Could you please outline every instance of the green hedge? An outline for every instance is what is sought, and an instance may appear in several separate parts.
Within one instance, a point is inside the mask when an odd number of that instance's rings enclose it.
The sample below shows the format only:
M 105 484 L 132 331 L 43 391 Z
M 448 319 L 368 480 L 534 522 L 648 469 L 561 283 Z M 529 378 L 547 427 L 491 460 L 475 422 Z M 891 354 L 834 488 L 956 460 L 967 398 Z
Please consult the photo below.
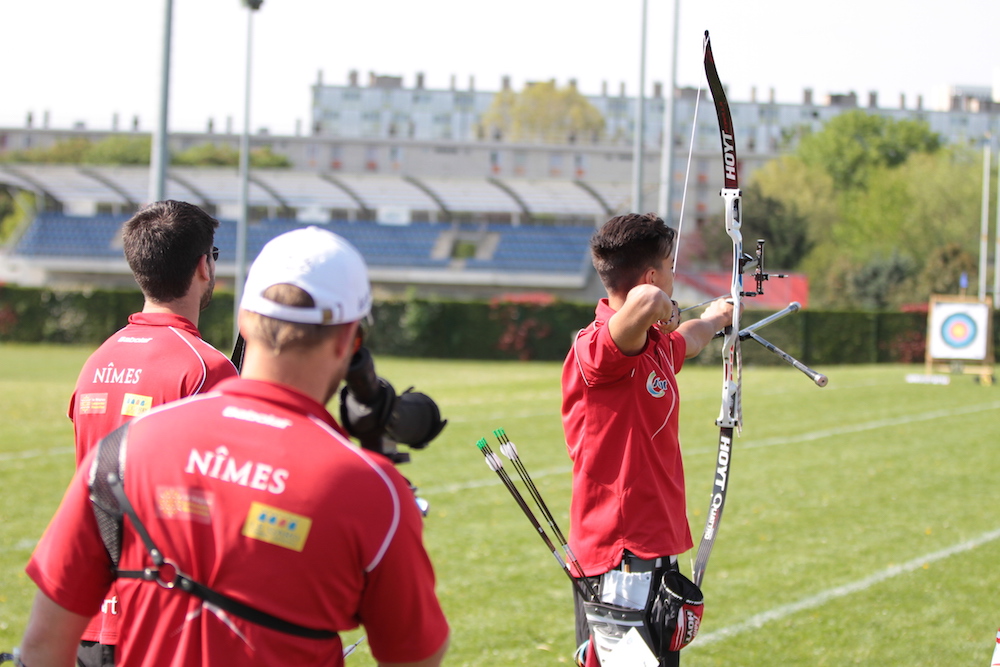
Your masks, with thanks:
M 367 345 L 377 354 L 413 357 L 563 360 L 574 334 L 593 319 L 594 305 L 558 302 L 552 304 L 475 302 L 411 299 L 376 303 L 373 314 L 376 323 Z M 758 333 L 773 344 L 811 366 L 852 363 L 923 362 L 927 315 L 920 313 L 889 313 L 802 311 L 769 324 Z M 99 344 L 125 323 L 129 314 L 142 308 L 142 298 L 138 290 L 95 290 L 80 292 L 0 286 L 0 341 Z M 223 351 L 232 348 L 233 293 L 217 292 L 210 307 L 202 315 L 198 326 L 207 340 Z M 781 364 L 779 358 L 749 341 L 742 346 L 747 364 Z M 694 363 L 715 364 L 718 360 L 714 345 Z M 759 320 L 770 313 L 747 310 L 744 324 Z M 995 313 L 993 331 L 995 350 L 1000 342 L 1000 318 Z
M 5 285 L 0 287 L 0 341 L 99 344 L 127 323 L 127 316 L 142 309 L 144 299 L 138 290 L 100 290 L 70 291 L 20 287 Z M 233 294 L 221 293 L 214 296 L 213 303 L 202 315 L 199 328 L 205 338 L 221 349 L 231 348 Z

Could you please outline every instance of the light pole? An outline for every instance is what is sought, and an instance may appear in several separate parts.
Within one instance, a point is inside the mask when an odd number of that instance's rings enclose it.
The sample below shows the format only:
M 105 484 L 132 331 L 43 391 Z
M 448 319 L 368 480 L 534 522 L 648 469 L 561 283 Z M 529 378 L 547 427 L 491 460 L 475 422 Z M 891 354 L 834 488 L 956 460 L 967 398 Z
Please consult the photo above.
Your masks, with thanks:
M 647 0 L 642 0 L 641 36 L 639 80 L 639 88 L 636 100 L 633 159 L 632 206 L 634 213 L 643 214 L 644 146 L 644 91 L 645 81 Z
M 673 168 L 673 130 L 676 92 L 679 13 L 680 0 L 673 0 L 673 34 L 671 56 L 671 77 L 667 88 L 668 92 L 664 107 L 664 116 L 661 161 L 661 178 L 658 207 L 662 219 L 670 226 L 676 227 L 673 220 L 672 200 Z
M 987 141 L 983 147 L 982 207 L 981 212 L 981 222 L 979 256 L 979 262 L 978 291 L 977 296 L 980 301 L 985 301 L 987 285 L 988 251 L 989 203 L 990 198 L 991 144 Z
M 242 0 L 242 4 L 247 7 L 247 26 L 244 113 L 244 123 L 240 146 L 239 179 L 240 183 L 239 202 L 239 216 L 237 221 L 235 259 L 234 287 L 233 340 L 237 340 L 239 331 L 238 316 L 246 273 L 247 255 L 247 232 L 249 213 L 249 153 L 252 41 L 253 13 L 262 6 L 263 0 Z
M 168 142 L 168 119 L 172 21 L 172 0 L 164 0 L 164 21 L 162 37 L 162 55 L 159 96 L 159 113 L 151 141 L 151 165 L 148 197 L 150 203 L 165 200 L 165 190 L 166 166 L 169 161 Z

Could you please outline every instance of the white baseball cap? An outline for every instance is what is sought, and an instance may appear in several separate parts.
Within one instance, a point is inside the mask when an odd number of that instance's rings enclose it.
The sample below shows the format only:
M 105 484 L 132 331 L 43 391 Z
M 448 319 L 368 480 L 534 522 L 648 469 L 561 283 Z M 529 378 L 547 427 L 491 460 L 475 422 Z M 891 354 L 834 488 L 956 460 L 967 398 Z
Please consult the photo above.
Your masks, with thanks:
M 282 234 L 266 243 L 250 268 L 240 306 L 243 309 L 276 319 L 299 323 L 332 325 L 362 320 L 370 314 L 372 297 L 366 264 L 358 250 L 340 235 L 311 225 Z M 291 284 L 307 292 L 315 302 L 315 307 L 299 307 L 280 304 L 264 297 L 263 293 L 272 286 L 278 284 Z

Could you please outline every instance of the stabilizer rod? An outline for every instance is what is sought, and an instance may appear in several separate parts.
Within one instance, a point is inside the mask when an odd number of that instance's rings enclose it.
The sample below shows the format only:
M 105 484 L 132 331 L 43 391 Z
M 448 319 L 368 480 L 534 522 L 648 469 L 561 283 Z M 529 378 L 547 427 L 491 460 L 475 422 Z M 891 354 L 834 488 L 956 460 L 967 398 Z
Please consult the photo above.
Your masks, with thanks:
M 816 385 L 822 388 L 828 384 L 828 380 L 827 376 L 808 367 L 793 357 L 764 339 L 752 331 L 744 329 L 740 335 L 741 339 L 750 338 L 757 342 L 786 362 L 813 380 Z

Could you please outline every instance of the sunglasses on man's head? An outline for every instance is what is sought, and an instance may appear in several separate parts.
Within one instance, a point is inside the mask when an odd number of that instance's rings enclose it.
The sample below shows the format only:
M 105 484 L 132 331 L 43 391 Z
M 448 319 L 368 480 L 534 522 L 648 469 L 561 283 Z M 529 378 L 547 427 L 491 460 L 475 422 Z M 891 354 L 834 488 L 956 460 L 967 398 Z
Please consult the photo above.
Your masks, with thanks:
M 219 254 L 219 250 L 218 248 L 213 246 L 213 248 L 208 252 L 204 254 L 209 255 L 214 259 L 212 260 L 218 262 Z

